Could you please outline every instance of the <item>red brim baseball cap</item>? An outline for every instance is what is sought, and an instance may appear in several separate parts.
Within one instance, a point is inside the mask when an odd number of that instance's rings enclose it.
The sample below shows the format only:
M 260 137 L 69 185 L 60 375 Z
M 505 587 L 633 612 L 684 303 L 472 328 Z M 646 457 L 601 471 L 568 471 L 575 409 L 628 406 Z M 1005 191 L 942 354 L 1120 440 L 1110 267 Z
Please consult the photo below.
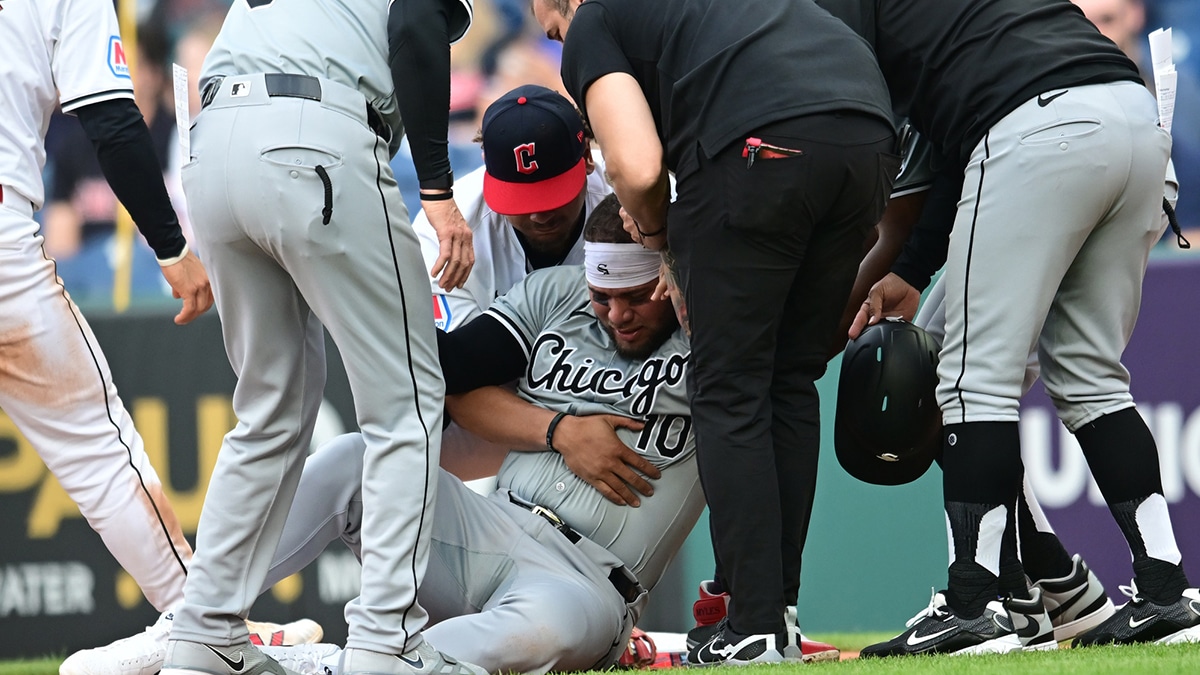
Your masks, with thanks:
M 523 215 L 551 211 L 565 206 L 577 197 L 584 188 L 587 176 L 585 159 L 580 159 L 574 166 L 562 174 L 533 183 L 525 182 L 510 182 L 502 180 L 485 171 L 483 184 L 485 201 L 493 211 L 502 215 Z

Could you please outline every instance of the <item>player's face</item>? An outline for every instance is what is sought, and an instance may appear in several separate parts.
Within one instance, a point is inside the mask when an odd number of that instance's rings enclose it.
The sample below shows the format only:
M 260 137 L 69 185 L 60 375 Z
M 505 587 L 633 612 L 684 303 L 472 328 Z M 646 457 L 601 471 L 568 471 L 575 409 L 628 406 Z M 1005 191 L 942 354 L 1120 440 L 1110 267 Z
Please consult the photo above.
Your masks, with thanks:
M 568 0 L 567 4 L 568 8 L 566 14 L 557 7 L 560 0 L 531 0 L 531 9 L 538 24 L 544 31 L 548 39 L 562 43 L 564 41 L 575 9 L 580 4 L 581 0 Z
M 580 220 L 587 194 L 586 189 L 582 189 L 575 199 L 562 207 L 551 211 L 520 215 L 510 215 L 506 217 L 514 228 L 521 233 L 532 248 L 540 253 L 550 255 L 565 255 L 574 242 L 573 234 Z
M 615 342 L 619 354 L 629 359 L 644 359 L 661 347 L 678 327 L 673 306 L 668 299 L 650 300 L 658 281 L 653 281 L 636 287 L 625 289 L 601 289 L 589 285 L 592 309 L 599 321 Z

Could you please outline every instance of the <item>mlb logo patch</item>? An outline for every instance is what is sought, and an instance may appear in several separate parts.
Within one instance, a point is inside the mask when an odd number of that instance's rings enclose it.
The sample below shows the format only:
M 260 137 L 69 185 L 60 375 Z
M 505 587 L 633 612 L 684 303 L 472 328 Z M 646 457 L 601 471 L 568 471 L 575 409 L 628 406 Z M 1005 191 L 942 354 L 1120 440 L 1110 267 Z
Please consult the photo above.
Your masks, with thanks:
M 435 326 L 439 329 L 445 331 L 450 323 L 452 318 L 447 296 L 434 295 L 433 298 L 433 309 Z
M 126 79 L 130 79 L 129 65 L 127 59 L 120 36 L 116 35 L 110 37 L 108 48 L 108 62 L 111 72 L 117 77 Z

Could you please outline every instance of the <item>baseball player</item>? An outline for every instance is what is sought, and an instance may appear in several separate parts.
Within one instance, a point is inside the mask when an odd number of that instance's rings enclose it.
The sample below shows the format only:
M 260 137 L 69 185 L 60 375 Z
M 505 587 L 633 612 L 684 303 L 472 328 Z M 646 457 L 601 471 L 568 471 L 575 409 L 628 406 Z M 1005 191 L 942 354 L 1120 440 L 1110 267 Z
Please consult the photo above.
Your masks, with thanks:
M 202 107 L 192 130 L 191 160 L 181 171 L 196 236 L 206 254 L 230 362 L 238 376 L 233 402 L 239 425 L 224 438 L 198 528 L 196 556 L 173 627 L 163 669 L 165 675 L 283 673 L 283 669 L 252 646 L 240 621 L 262 586 L 303 466 L 325 380 L 323 326 L 339 347 L 355 399 L 357 420 L 365 441 L 362 590 L 346 609 L 349 633 L 342 672 L 468 674 L 480 669 L 437 653 L 420 635 L 428 617 L 415 595 L 426 566 L 437 477 L 444 385 L 438 366 L 432 314 L 419 249 L 388 162 L 406 126 L 425 209 L 438 232 L 442 254 L 432 271 L 453 287 L 465 281 L 473 260 L 470 232 L 455 205 L 446 147 L 449 85 L 449 44 L 461 38 L 472 21 L 470 0 L 409 0 L 387 3 L 358 0 L 236 0 L 201 69 Z
M 1133 551 L 1136 598 L 1075 643 L 1144 641 L 1188 633 L 1200 620 L 1190 606 L 1200 591 L 1188 588 L 1163 496 L 1154 440 L 1134 408 L 1120 357 L 1134 323 L 1148 251 L 1154 243 L 1171 138 L 1155 124 L 1156 108 L 1131 61 L 1065 0 L 941 0 L 933 5 L 905 0 L 846 2 L 869 29 L 896 108 L 904 112 L 949 163 L 936 179 L 923 215 L 891 273 L 873 287 L 850 332 L 887 314 L 911 317 L 932 273 L 946 261 L 947 333 L 940 357 L 938 397 L 944 420 L 943 488 L 953 552 L 947 591 L 897 639 L 863 651 L 869 655 L 1021 649 L 1022 618 L 997 599 L 1000 589 L 1021 588 L 1025 573 L 1015 555 L 1015 506 L 1022 487 L 1017 408 L 1028 354 L 1037 344 L 1044 382 L 1066 427 L 1076 434 L 1098 484 Z
M 434 321 L 439 330 L 452 331 L 483 313 L 490 304 L 533 270 L 583 262 L 582 228 L 587 217 L 611 190 L 603 175 L 604 169 L 600 154 L 588 151 L 589 136 L 575 107 L 557 92 L 535 85 L 525 85 L 508 92 L 491 104 L 484 114 L 481 135 L 485 165 L 456 181 L 456 199 L 473 234 L 476 264 L 464 286 L 445 288 L 441 279 L 432 279 Z M 441 466 L 466 480 L 495 476 L 507 448 L 486 443 L 453 423 L 443 431 Z M 440 252 L 437 233 L 422 210 L 413 223 L 427 266 L 432 268 Z M 483 480 L 489 491 L 495 483 Z
M 487 498 L 470 493 L 455 479 L 443 472 L 433 524 L 433 555 L 419 595 L 431 618 L 427 639 L 493 672 L 541 672 L 597 669 L 614 665 L 645 599 L 629 585 L 634 576 L 647 591 L 653 589 L 705 507 L 695 466 L 694 437 L 686 397 L 687 344 L 668 300 L 648 300 L 658 280 L 659 255 L 632 243 L 622 228 L 615 199 L 610 197 L 589 217 L 584 266 L 563 266 L 536 272 L 501 296 L 483 316 L 444 337 L 441 354 L 450 392 L 519 379 L 516 393 L 492 386 L 448 398 L 451 414 L 473 432 L 513 449 L 499 473 L 500 489 Z M 360 552 L 362 438 L 352 434 L 325 445 L 308 463 L 267 583 L 301 569 L 337 537 Z M 579 462 L 600 462 L 625 481 L 644 481 L 651 465 L 662 473 L 637 508 L 612 502 L 576 473 Z M 289 650 L 289 664 L 313 651 Z M 633 574 L 616 576 L 611 571 L 622 564 Z
M 113 384 L 109 367 L 87 322 L 55 276 L 55 261 L 43 253 L 43 238 L 32 215 L 44 205 L 45 135 L 52 111 L 61 104 L 63 111 L 76 116 L 95 147 L 103 174 L 156 254 L 163 275 L 183 307 L 173 320 L 186 325 L 212 305 L 212 296 L 206 271 L 186 243 L 169 200 L 149 132 L 135 104 L 130 75 L 112 3 L 107 0 L 50 1 L 33 3 L 4 2 L 0 16 L 0 222 L 0 406 L 34 447 L 109 550 L 167 622 L 170 609 L 181 601 L 183 584 L 192 553 L 143 449 L 143 443 Z M 64 675 L 86 672 L 96 649 L 71 657 L 63 666 Z

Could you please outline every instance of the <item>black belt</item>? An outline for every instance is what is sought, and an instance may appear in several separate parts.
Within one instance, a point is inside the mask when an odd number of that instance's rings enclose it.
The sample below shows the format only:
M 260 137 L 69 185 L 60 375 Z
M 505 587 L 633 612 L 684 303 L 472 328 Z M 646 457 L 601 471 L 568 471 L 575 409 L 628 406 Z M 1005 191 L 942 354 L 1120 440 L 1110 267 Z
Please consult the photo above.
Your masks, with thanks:
M 528 510 L 544 519 L 573 544 L 577 544 L 583 537 L 566 523 L 550 509 L 539 505 L 529 504 L 518 499 L 510 491 L 509 498 L 512 503 Z M 640 583 L 629 569 L 623 565 L 612 569 L 608 578 L 611 584 L 626 603 L 634 602 L 641 594 L 643 589 Z
M 322 92 L 320 80 L 314 76 L 283 73 L 265 73 L 264 80 L 267 93 L 269 97 L 290 97 L 318 101 L 322 101 Z M 377 110 L 368 102 L 366 106 L 366 120 L 368 127 L 380 137 L 386 139 L 390 138 L 391 130 Z M 214 99 L 225 76 L 215 76 L 207 82 L 201 96 L 201 107 L 205 109 Z

